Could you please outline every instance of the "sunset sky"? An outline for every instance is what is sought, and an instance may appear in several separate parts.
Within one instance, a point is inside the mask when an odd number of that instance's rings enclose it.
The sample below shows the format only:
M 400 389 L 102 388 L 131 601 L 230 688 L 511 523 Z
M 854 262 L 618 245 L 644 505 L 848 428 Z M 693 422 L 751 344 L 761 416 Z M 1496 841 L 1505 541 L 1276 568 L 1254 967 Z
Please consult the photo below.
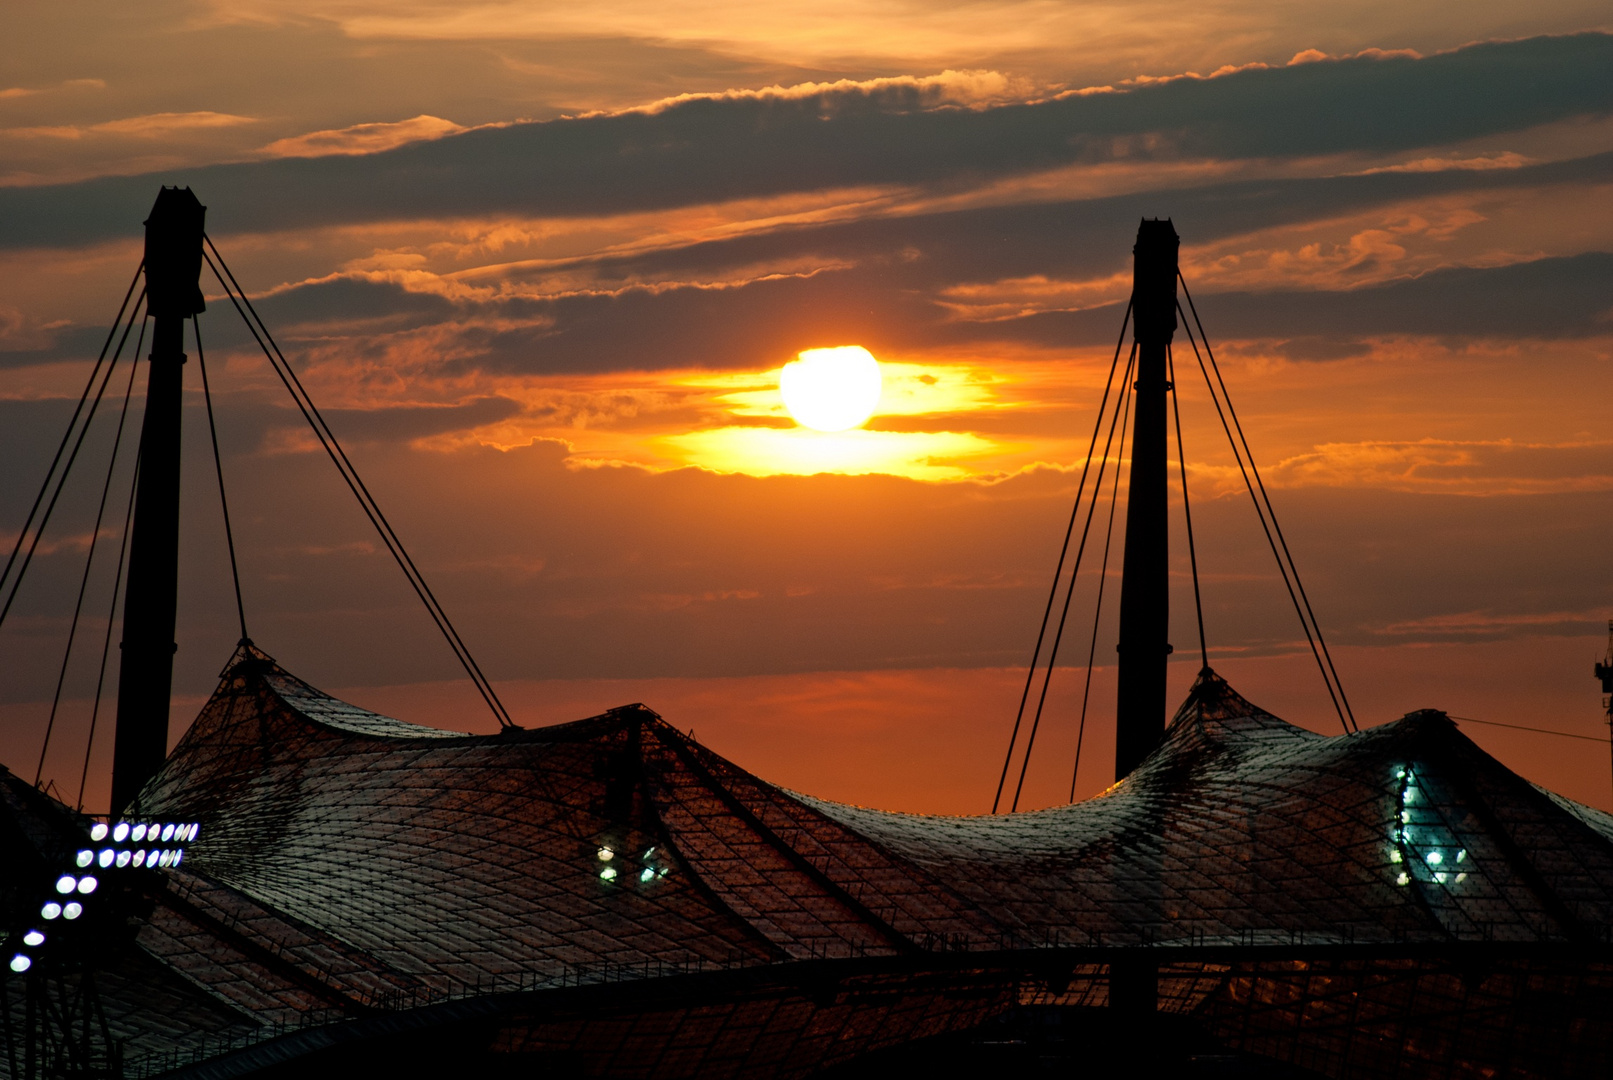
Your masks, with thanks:
M 988 808 L 1130 286 L 1131 243 L 1142 216 L 1174 220 L 1184 269 L 1363 727 L 1418 709 L 1606 737 L 1592 664 L 1604 652 L 1613 596 L 1613 27 L 1606 3 L 976 2 L 597 3 L 265 0 L 41 3 L 9 4 L 0 41 L 0 530 L 9 552 L 141 252 L 142 222 L 161 184 L 189 185 L 208 208 L 208 228 L 520 724 L 556 723 L 638 700 L 762 777 L 819 796 L 903 810 L 968 813 Z M 289 669 L 323 689 L 404 719 L 484 732 L 494 724 L 219 290 L 204 272 L 206 345 L 252 638 Z M 1339 730 L 1201 381 L 1178 367 L 1211 664 L 1256 704 L 1317 731 Z M 32 779 L 122 396 L 119 376 L 0 638 L 0 763 Z M 187 725 L 238 637 L 198 376 L 188 365 L 183 560 L 173 737 Z M 881 404 L 864 427 L 830 435 L 796 425 L 778 394 L 779 369 L 805 349 L 862 345 L 884 366 Z M 132 455 L 121 461 L 44 775 L 75 799 Z M 1468 724 L 1466 733 L 1532 781 L 1613 808 L 1608 745 Z M 1024 804 L 1046 806 L 1068 796 L 1088 636 L 1066 642 Z M 1112 781 L 1114 630 L 1106 615 L 1077 791 L 1089 795 Z M 1173 518 L 1173 703 L 1197 670 L 1190 583 L 1179 515 Z M 110 728 L 93 757 L 87 806 L 104 810 Z M 1092 578 L 1077 592 L 1078 628 L 1091 623 Z

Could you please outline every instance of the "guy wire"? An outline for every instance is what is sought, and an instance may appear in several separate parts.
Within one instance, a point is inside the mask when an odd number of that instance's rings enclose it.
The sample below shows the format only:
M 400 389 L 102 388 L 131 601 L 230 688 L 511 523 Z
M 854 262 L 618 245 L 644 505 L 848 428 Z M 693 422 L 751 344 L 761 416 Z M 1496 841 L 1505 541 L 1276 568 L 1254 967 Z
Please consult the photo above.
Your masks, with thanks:
M 76 637 L 76 632 L 92 569 L 105 509 L 120 449 L 134 383 L 138 370 L 138 361 L 149 316 L 147 311 L 147 317 L 143 318 L 115 434 L 102 491 L 86 557 L 84 568 L 60 668 L 33 785 L 39 786 Z M 113 368 L 121 353 L 121 345 L 118 353 L 113 356 Z
M 1104 474 L 1113 444 L 1116 426 L 1123 410 L 1118 407 L 1112 418 L 1092 497 L 1088 503 L 1088 510 L 1054 640 L 1051 646 L 1031 732 L 1029 737 L 1011 810 L 1016 810 L 1027 772 L 1032 748 L 1045 703 L 1080 569 Z M 1123 383 L 1129 388 L 1132 379 L 1138 348 L 1134 340 Z M 1117 472 L 1120 467 L 1118 459 L 1115 464 Z
M 212 257 L 203 252 L 206 261 L 301 412 L 379 536 L 385 544 L 478 691 L 502 727 L 514 726 L 509 714 L 454 627 L 388 521 L 283 354 L 211 240 L 203 234 Z
M 991 811 L 996 815 L 1017 743 L 1017 739 L 1057 592 L 1075 523 L 1079 515 L 1080 504 L 1097 439 L 1106 410 L 1132 309 L 1132 302 L 1128 300 L 1111 366 L 1095 420 L 1094 427 L 1077 492 L 1059 556 L 1025 683 Z
M 1352 731 L 1353 718 L 1347 718 L 1314 637 L 1311 627 L 1290 578 L 1290 567 L 1284 560 L 1267 519 L 1268 507 L 1263 507 L 1235 438 L 1203 357 L 1200 353 L 1191 329 L 1186 324 L 1186 315 L 1183 311 L 1183 323 L 1211 397 L 1237 463 L 1276 563 L 1322 677 L 1330 698 L 1346 734 Z
M 138 267 L 112 324 L 108 337 L 88 378 L 84 389 L 33 504 L 4 567 L 0 572 L 0 588 L 8 579 L 22 544 L 27 535 L 46 492 L 49 488 L 51 479 L 72 435 L 76 423 L 99 373 L 113 339 L 117 334 L 135 286 L 139 282 L 144 266 L 143 260 Z
M 121 352 L 133 325 L 135 316 L 145 295 L 143 290 L 130 314 L 111 364 L 107 366 L 98 388 L 80 427 L 72 449 L 63 465 L 54 489 L 31 539 L 27 553 L 19 565 L 3 607 L 0 607 L 0 625 L 4 622 L 13 604 L 46 527 L 63 490 L 70 471 L 83 444 L 110 379 L 118 356 Z M 64 436 L 64 446 L 78 418 L 76 410 L 68 429 L 68 436 Z M 45 484 L 47 489 L 50 484 L 50 475 L 48 472 Z M 19 534 L 17 543 L 20 548 L 23 534 Z M 96 371 L 100 369 L 101 361 L 97 360 Z
M 193 314 L 192 319 L 210 434 L 220 497 L 222 515 L 225 529 L 240 630 L 241 643 L 245 644 L 250 641 L 245 617 L 236 552 L 228 507 L 213 408 L 203 349 L 197 316 Z
M 1118 502 L 1118 488 L 1121 472 L 1117 462 L 1124 459 L 1130 415 L 1129 397 L 1132 386 L 1128 376 L 1126 395 L 1121 404 L 1123 417 L 1120 441 L 1116 451 L 1117 465 L 1111 487 L 1111 497 L 1104 548 L 1100 569 L 1083 691 L 1083 695 L 1069 801 L 1073 802 L 1084 738 L 1084 729 L 1088 711 L 1096 647 L 1098 638 L 1109 557 Z
M 1168 374 L 1177 440 L 1186 529 L 1190 558 L 1202 666 L 1206 671 L 1210 667 L 1208 659 L 1194 537 L 1188 493 L 1185 457 L 1180 420 L 1179 398 L 1174 371 L 1174 363 L 1171 349 L 1167 345 L 1167 356 Z

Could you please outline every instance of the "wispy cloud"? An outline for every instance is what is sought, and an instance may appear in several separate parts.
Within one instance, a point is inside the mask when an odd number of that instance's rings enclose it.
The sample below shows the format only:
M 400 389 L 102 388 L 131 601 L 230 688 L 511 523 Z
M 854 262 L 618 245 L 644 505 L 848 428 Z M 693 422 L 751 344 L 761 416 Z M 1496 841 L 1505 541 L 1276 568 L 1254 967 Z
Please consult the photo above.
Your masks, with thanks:
M 209 111 L 162 112 L 84 125 L 54 125 L 0 129 L 0 136 L 23 138 L 79 139 L 95 135 L 111 135 L 154 140 L 168 137 L 181 132 L 242 126 L 258 123 L 256 118 Z
M 1319 444 L 1312 452 L 1291 457 L 1268 471 L 1275 483 L 1293 486 L 1370 487 L 1399 491 L 1487 496 L 1604 491 L 1613 491 L 1613 442 L 1520 443 L 1510 439 L 1486 440 L 1428 439 L 1401 441 L 1373 441 Z
M 264 146 L 259 152 L 267 157 L 318 157 L 330 155 L 358 155 L 378 153 L 411 143 L 436 139 L 466 131 L 466 127 L 438 117 L 423 114 L 404 121 L 367 123 L 279 139 Z
M 639 114 L 653 115 L 699 102 L 772 101 L 814 101 L 829 113 L 854 103 L 875 105 L 885 110 L 896 111 L 956 106 L 978 109 L 990 106 L 1029 101 L 1045 95 L 1045 91 L 1027 79 L 991 70 L 948 70 L 932 75 L 883 77 L 863 80 L 843 79 L 827 82 L 807 81 L 786 86 L 776 85 L 753 89 L 744 88 L 713 92 L 680 94 L 622 110 L 600 110 L 584 116 Z

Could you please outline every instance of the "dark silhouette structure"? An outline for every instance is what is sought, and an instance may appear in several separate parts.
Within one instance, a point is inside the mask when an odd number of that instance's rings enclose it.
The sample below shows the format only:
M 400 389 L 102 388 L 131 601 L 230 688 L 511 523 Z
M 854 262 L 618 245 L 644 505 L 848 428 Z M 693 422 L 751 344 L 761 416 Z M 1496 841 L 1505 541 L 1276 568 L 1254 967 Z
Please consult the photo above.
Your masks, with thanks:
M 1168 1048 L 1173 1023 L 1216 1045 L 1333 1076 L 1604 1075 L 1613 1062 L 1613 817 L 1536 789 L 1484 754 L 1439 713 L 1421 712 L 1358 734 L 1326 737 L 1283 723 L 1205 673 L 1151 755 L 1111 792 L 1075 805 L 1012 815 L 954 818 L 876 812 L 791 794 L 745 772 L 636 705 L 558 727 L 474 737 L 401 723 L 330 699 L 246 646 L 230 662 L 215 694 L 133 809 L 134 819 L 200 823 L 180 867 L 104 874 L 134 921 L 132 944 L 105 952 L 99 994 L 128 1075 L 270 1076 L 380 1068 L 425 1077 L 444 1067 L 606 1076 L 805 1077 L 887 1048 L 956 1037 L 1029 1010 L 1074 1018 L 1108 1010 L 1117 965 L 1157 968 L 1158 1013 L 1152 1042 L 1129 1046 L 1134 1064 Z M 25 798 L 4 800 L 6 837 L 61 834 L 60 852 L 80 842 Z M 1070 1059 L 1104 1055 L 1117 1030 L 1104 1023 Z
M 144 420 L 140 443 L 139 485 L 129 552 L 129 573 L 126 585 L 111 803 L 116 811 L 128 805 L 166 757 L 175 635 L 179 534 L 180 463 L 185 321 L 205 309 L 199 283 L 205 210 L 189 188 L 163 188 L 146 222 L 145 268 L 147 306 L 154 323 Z
M 1170 220 L 1142 221 L 1134 250 L 1133 320 L 1137 352 L 1132 457 L 1128 489 L 1123 574 L 1120 608 L 1115 779 L 1124 779 L 1158 745 L 1165 725 L 1169 616 L 1167 473 L 1167 354 L 1176 326 L 1176 290 L 1178 239 Z

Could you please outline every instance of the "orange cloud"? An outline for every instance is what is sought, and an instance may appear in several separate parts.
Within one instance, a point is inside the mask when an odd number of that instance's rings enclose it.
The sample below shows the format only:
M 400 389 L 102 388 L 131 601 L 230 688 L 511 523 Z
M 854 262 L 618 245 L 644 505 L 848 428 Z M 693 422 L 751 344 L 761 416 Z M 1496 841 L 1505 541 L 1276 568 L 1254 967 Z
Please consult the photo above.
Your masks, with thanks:
M 268 157 L 316 157 L 330 155 L 358 155 L 376 153 L 414 142 L 440 138 L 471 129 L 438 117 L 422 114 L 404 121 L 365 123 L 338 129 L 317 131 L 274 141 L 261 148 L 258 153 Z
M 911 95 L 917 107 L 959 106 L 978 109 L 1006 103 L 1032 100 L 1040 94 L 1038 88 L 1028 80 L 991 70 L 947 70 L 934 75 L 885 77 L 859 80 L 842 79 L 831 82 L 804 82 L 786 86 L 777 84 L 756 89 L 731 89 L 719 92 L 684 93 L 626 109 L 593 111 L 583 116 L 639 114 L 653 115 L 674 107 L 696 101 L 771 100 L 798 100 L 817 97 L 831 99 L 825 106 L 832 108 L 833 98 L 875 97 L 888 99 Z
M 9 128 L 0 131 L 0 135 L 25 138 L 81 139 L 87 135 L 116 135 L 155 140 L 190 131 L 233 127 L 258 123 L 257 118 L 210 111 L 162 112 L 85 125 L 62 125 Z

